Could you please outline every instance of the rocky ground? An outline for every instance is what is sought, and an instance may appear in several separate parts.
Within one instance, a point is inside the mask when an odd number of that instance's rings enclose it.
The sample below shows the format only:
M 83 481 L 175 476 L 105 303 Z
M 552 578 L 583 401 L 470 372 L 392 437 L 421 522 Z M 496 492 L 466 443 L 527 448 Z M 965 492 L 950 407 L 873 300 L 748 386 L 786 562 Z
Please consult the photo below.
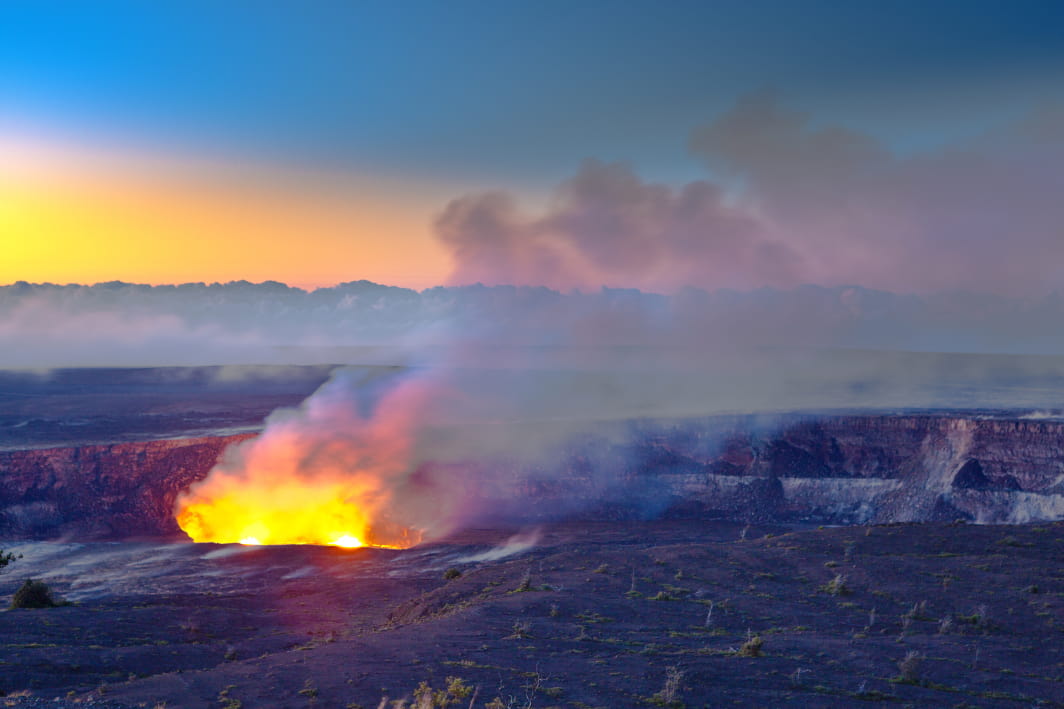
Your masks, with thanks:
M 71 606 L 0 612 L 0 686 L 5 706 L 224 707 L 379 707 L 382 699 L 411 701 L 423 681 L 456 706 L 495 707 L 841 707 L 875 702 L 920 707 L 1064 707 L 1064 524 L 985 526 L 946 523 L 826 528 L 745 527 L 728 522 L 676 521 L 564 524 L 533 530 L 475 530 L 407 551 L 302 547 L 257 548 L 148 542 L 72 544 L 36 542 L 4 545 L 25 555 L 0 577 L 0 592 L 8 597 L 26 577 L 44 578 Z

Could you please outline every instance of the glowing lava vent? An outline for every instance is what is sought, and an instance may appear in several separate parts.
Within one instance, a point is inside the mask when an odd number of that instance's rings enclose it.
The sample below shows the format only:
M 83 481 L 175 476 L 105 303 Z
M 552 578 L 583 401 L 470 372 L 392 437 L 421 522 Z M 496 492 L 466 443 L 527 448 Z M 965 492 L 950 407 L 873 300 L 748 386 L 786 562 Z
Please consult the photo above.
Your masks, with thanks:
M 422 531 L 396 517 L 395 510 L 408 507 L 397 503 L 396 492 L 406 478 L 409 444 L 402 426 L 386 411 L 370 420 L 357 420 L 348 407 L 330 406 L 327 389 L 295 411 L 271 418 L 263 434 L 229 449 L 206 479 L 194 485 L 177 500 L 176 517 L 179 526 L 196 542 L 237 543 L 252 545 L 311 544 L 352 548 L 366 546 L 406 548 L 422 541 Z
M 238 543 L 248 545 L 313 544 L 352 548 L 367 546 L 405 548 L 420 542 L 421 536 L 417 531 L 390 524 L 375 523 L 365 512 L 373 506 L 361 506 L 358 492 L 341 485 L 316 485 L 240 486 L 219 492 L 204 487 L 223 488 L 230 487 L 215 480 L 213 485 L 200 487 L 180 501 L 177 519 L 179 525 L 195 542 Z

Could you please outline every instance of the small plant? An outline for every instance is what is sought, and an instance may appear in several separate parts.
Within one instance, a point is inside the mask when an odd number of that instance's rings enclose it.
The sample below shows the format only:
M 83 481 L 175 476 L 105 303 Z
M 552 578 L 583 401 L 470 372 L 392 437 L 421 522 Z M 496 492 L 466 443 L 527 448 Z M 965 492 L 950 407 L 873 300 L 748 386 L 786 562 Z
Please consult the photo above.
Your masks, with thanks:
M 242 703 L 239 699 L 230 696 L 230 692 L 235 689 L 236 685 L 228 685 L 218 693 L 218 701 L 221 705 L 223 709 L 241 709 Z
M 919 601 L 913 605 L 913 607 L 906 613 L 912 620 L 930 620 L 927 609 L 927 601 Z
M 897 664 L 900 673 L 897 681 L 904 683 L 914 684 L 918 682 L 919 676 L 919 672 L 922 660 L 922 656 L 916 650 L 911 650 Z
M 22 554 L 17 554 L 10 552 L 6 552 L 0 548 L 0 570 L 4 569 L 10 564 L 17 560 L 22 558 Z
M 680 690 L 683 677 L 683 672 L 677 666 L 670 666 L 666 668 L 666 677 L 663 689 L 651 697 L 651 703 L 657 706 L 664 707 L 673 707 L 678 708 L 683 706 L 683 703 L 677 698 Z
M 11 608 L 23 608 L 32 609 L 56 607 L 60 604 L 55 601 L 48 586 L 43 581 L 28 579 L 15 593 L 11 602 Z
M 303 688 L 299 690 L 298 694 L 313 699 L 318 697 L 318 690 L 311 679 L 306 679 Z
M 530 630 L 531 632 L 531 623 L 525 622 L 515 621 L 512 627 L 512 633 L 505 639 L 527 639 L 531 637 Z
M 763 639 L 758 635 L 751 635 L 740 647 L 737 653 L 740 656 L 754 658 L 762 656 Z
M 454 567 L 450 567 L 444 572 L 443 576 L 444 580 L 451 580 L 459 578 L 462 576 L 462 572 L 458 568 Z
M 530 567 L 523 577 L 520 583 L 514 592 L 528 592 L 533 590 L 531 579 L 531 569 Z
M 972 615 L 964 616 L 958 616 L 958 619 L 969 624 L 984 628 L 989 624 L 988 609 L 986 605 L 982 604 L 973 609 Z
M 851 591 L 846 584 L 846 576 L 842 574 L 838 574 L 820 588 L 821 591 L 833 596 L 848 595 Z
M 947 634 L 952 627 L 953 623 L 952 617 L 947 615 L 939 620 L 938 629 L 938 633 L 941 635 Z
M 661 590 L 655 595 L 650 597 L 650 600 L 661 601 L 670 601 L 674 600 L 670 594 L 663 590 Z
M 606 574 L 608 571 L 608 564 L 604 563 L 591 572 L 597 574 Z
M 474 688 L 465 683 L 463 679 L 456 677 L 446 677 L 447 687 L 447 694 L 457 700 L 465 699 L 471 696 L 474 692 Z

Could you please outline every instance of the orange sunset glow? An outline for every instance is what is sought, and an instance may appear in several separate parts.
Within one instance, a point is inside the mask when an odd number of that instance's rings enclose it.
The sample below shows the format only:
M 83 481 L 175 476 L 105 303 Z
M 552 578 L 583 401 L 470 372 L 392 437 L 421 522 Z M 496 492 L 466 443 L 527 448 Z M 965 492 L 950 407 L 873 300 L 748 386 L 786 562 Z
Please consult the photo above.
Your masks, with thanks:
M 430 233 L 432 213 L 439 204 L 412 189 L 409 196 L 384 180 L 292 174 L 277 170 L 225 169 L 217 165 L 170 162 L 140 157 L 104 158 L 86 151 L 10 140 L 0 144 L 0 251 L 0 283 L 19 281 L 87 283 L 114 280 L 157 284 L 202 281 L 277 280 L 308 289 L 361 278 L 418 288 L 443 282 L 448 261 Z

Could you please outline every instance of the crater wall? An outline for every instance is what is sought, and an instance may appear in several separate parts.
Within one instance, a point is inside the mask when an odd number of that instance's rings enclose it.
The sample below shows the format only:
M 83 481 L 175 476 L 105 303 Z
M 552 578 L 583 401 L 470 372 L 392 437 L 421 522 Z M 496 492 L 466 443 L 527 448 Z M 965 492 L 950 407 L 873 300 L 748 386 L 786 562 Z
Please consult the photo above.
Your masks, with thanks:
M 476 464 L 482 506 L 508 520 L 574 516 L 672 515 L 762 521 L 856 524 L 966 519 L 980 523 L 1017 523 L 1064 519 L 1064 422 L 998 417 L 918 414 L 904 415 L 790 416 L 771 420 L 742 418 L 629 423 L 623 437 L 575 443 L 554 474 L 530 476 L 518 468 Z M 172 516 L 176 496 L 192 483 L 205 477 L 227 446 L 254 434 L 107 444 L 0 452 L 0 537 L 106 539 L 153 536 L 182 537 Z

